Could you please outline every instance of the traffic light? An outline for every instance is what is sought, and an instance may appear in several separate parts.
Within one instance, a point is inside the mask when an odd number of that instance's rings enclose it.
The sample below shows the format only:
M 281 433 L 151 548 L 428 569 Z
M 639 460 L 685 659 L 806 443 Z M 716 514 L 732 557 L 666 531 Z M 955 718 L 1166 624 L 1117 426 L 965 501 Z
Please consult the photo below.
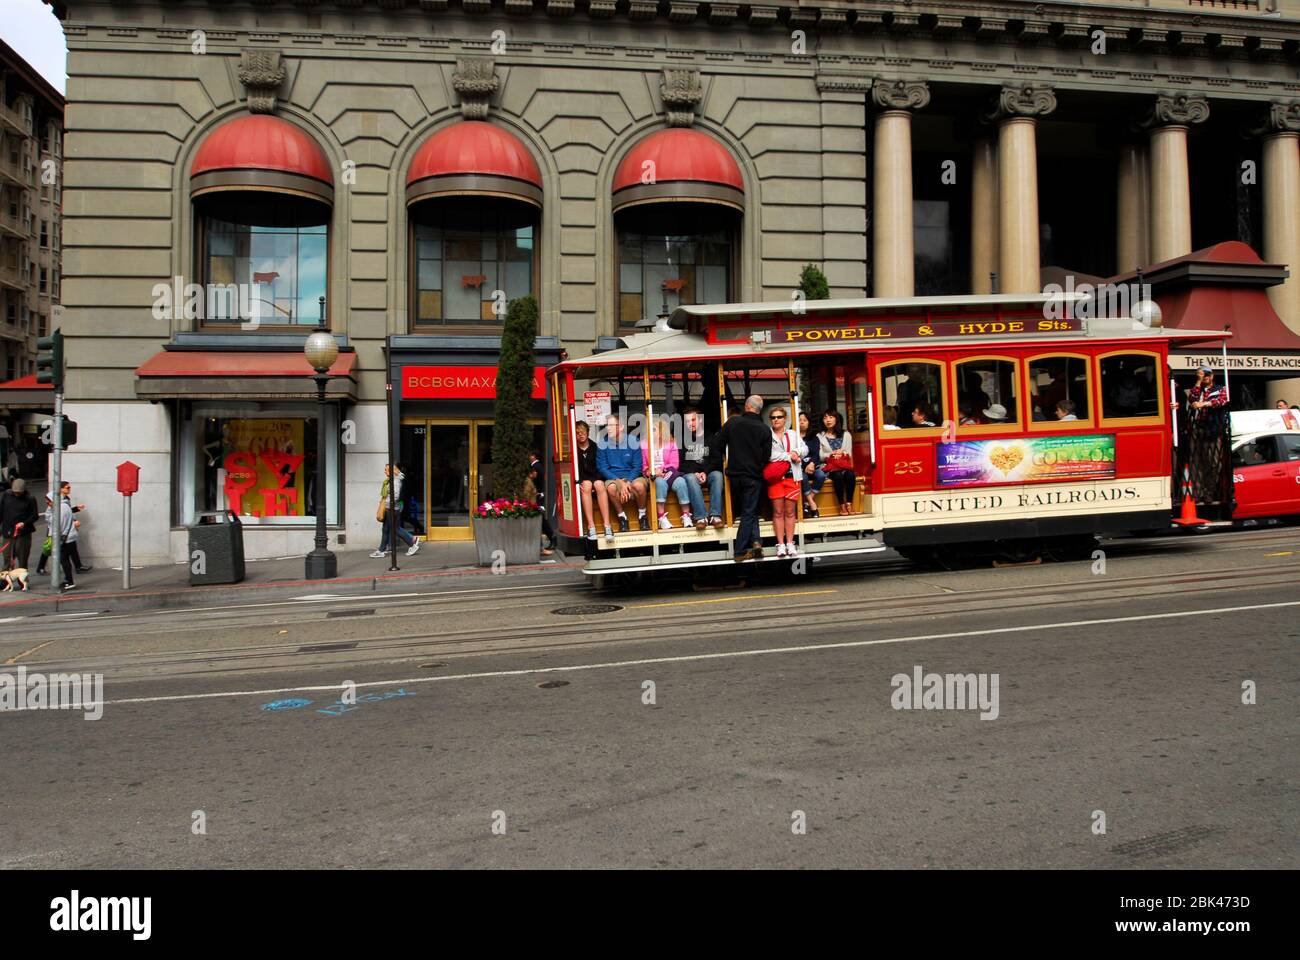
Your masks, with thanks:
M 77 442 L 78 434 L 78 424 L 64 415 L 62 419 L 63 425 L 61 438 L 63 450 L 69 448 Z M 48 446 L 53 446 L 54 440 L 54 418 L 42 422 L 43 429 L 39 441 Z
M 43 384 L 52 384 L 56 393 L 62 393 L 64 385 L 64 365 L 63 338 L 60 330 L 54 330 L 51 335 L 37 339 L 37 382 Z

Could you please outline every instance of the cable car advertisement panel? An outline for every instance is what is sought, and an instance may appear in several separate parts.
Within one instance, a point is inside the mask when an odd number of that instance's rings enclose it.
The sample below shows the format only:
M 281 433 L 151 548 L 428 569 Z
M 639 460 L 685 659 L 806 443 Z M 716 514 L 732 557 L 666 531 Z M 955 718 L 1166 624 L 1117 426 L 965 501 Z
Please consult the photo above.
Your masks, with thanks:
M 1116 439 L 1114 434 L 1035 436 L 1021 438 L 964 440 L 938 444 L 936 450 L 936 482 L 939 487 L 977 486 L 1087 479 L 1113 479 L 1116 474 Z

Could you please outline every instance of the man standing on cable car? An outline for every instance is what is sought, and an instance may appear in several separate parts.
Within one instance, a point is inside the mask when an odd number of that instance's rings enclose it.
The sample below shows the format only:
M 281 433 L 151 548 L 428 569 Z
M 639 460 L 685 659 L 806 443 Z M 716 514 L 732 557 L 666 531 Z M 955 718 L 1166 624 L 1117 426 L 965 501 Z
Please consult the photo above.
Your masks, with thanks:
M 1219 502 L 1222 498 L 1220 493 L 1224 462 L 1224 441 L 1227 416 L 1228 393 L 1225 387 L 1214 383 L 1214 371 L 1206 365 L 1199 369 L 1196 383 L 1188 393 L 1191 445 L 1190 454 L 1191 472 L 1195 501 L 1202 503 Z
M 740 523 L 734 543 L 734 560 L 762 559 L 763 553 L 759 523 L 759 509 L 766 486 L 762 471 L 770 459 L 772 439 L 771 431 L 762 421 L 763 398 L 753 394 L 745 400 L 744 414 L 730 418 L 719 433 L 719 442 L 710 449 L 710 469 L 717 469 L 726 454 L 726 474 L 732 481 L 735 498 L 739 503 Z

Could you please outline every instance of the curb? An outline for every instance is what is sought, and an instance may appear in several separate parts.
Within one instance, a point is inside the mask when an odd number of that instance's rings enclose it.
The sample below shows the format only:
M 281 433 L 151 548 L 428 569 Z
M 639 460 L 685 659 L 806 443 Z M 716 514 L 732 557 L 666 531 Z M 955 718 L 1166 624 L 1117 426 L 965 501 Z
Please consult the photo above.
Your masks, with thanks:
M 182 586 L 126 592 L 79 593 L 71 595 L 43 596 L 0 603 L 0 615 L 34 616 L 73 612 L 123 612 L 149 610 L 188 609 L 244 599 L 255 601 L 281 599 L 287 594 L 299 594 L 306 588 L 324 588 L 320 592 L 346 597 L 389 592 L 393 589 L 452 578 L 494 577 L 499 580 L 516 576 L 538 577 L 548 574 L 569 574 L 566 580 L 581 582 L 581 570 L 562 560 L 554 564 L 530 564 L 513 567 L 505 574 L 495 574 L 488 567 L 452 567 L 435 570 L 319 580 L 297 580 L 190 587 Z

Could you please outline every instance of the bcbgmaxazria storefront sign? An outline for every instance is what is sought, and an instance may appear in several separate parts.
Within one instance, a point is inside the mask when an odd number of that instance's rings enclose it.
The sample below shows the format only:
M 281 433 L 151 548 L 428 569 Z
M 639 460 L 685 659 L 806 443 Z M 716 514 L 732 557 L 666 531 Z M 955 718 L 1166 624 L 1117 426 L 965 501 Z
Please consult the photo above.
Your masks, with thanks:
M 495 399 L 498 368 L 494 366 L 406 366 L 402 372 L 402 399 Z M 545 367 L 534 367 L 532 397 L 539 400 L 545 398 Z

